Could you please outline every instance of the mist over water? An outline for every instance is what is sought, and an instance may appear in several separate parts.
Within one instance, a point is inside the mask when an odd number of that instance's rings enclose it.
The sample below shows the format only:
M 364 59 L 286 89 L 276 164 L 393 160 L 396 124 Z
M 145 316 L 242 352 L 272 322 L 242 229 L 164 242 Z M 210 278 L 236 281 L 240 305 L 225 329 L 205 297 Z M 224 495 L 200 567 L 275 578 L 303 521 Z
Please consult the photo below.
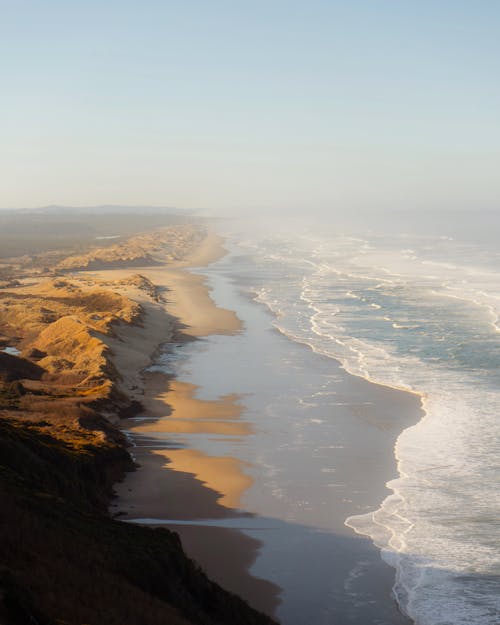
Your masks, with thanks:
M 500 379 L 500 257 L 495 238 L 498 216 L 490 214 L 491 220 L 477 220 L 475 215 L 451 223 L 438 219 L 433 230 L 420 216 L 415 223 L 379 222 L 376 228 L 352 223 L 345 228 L 318 222 L 275 230 L 276 222 L 253 230 L 230 227 L 242 253 L 252 256 L 259 270 L 252 286 L 254 297 L 274 314 L 274 325 L 291 340 L 309 345 L 315 352 L 336 359 L 350 374 L 421 395 L 426 416 L 416 425 L 401 432 L 394 451 L 399 477 L 388 484 L 393 493 L 374 511 L 346 519 L 346 524 L 359 534 L 370 536 L 395 570 L 394 594 L 402 610 L 420 625 L 490 625 L 500 620 L 500 559 L 497 546 L 500 537 L 498 479 L 500 467 Z

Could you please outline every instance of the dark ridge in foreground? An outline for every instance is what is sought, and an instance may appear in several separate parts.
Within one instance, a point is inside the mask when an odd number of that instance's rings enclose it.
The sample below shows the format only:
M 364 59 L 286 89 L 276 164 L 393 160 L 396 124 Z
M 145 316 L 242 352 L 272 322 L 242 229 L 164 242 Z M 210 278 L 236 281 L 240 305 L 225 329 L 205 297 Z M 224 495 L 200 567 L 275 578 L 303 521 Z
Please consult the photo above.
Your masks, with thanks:
M 90 444 L 82 448 L 40 432 L 40 423 L 2 417 L 0 424 L 0 621 L 4 625 L 111 624 L 214 625 L 272 625 L 273 620 L 249 607 L 244 601 L 210 581 L 196 564 L 184 554 L 178 535 L 165 529 L 152 529 L 112 520 L 105 512 L 113 481 L 130 466 L 129 456 L 119 442 L 111 442 L 105 446 Z

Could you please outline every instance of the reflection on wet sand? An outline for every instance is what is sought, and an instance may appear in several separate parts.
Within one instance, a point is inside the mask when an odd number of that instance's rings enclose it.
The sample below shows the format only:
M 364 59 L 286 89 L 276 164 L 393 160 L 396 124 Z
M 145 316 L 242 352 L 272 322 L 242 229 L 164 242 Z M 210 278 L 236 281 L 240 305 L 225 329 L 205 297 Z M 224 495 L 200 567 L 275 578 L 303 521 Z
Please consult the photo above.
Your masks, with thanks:
M 237 395 L 228 395 L 215 400 L 196 399 L 197 387 L 161 374 L 149 374 L 147 406 L 152 411 L 142 415 L 146 418 L 128 420 L 128 429 L 136 443 L 134 454 L 141 469 L 130 474 L 125 482 L 117 486 L 118 501 L 117 508 L 123 518 L 175 519 L 189 522 L 204 519 L 219 519 L 246 516 L 240 509 L 241 496 L 254 482 L 247 472 L 250 465 L 234 457 L 214 456 L 189 446 L 194 443 L 189 434 L 215 435 L 220 439 L 221 435 L 242 437 L 252 432 L 250 425 L 240 419 L 243 408 Z M 180 534 L 184 547 L 189 555 L 198 561 L 211 577 L 226 588 L 241 595 L 258 608 L 272 614 L 279 603 L 279 588 L 270 582 L 254 577 L 247 571 L 254 561 L 260 547 L 259 541 L 236 530 L 214 527 L 173 524 L 171 528 Z
M 252 427 L 247 423 L 239 420 L 243 407 L 238 403 L 239 397 L 233 394 L 222 397 L 217 400 L 202 400 L 195 397 L 197 386 L 173 379 L 162 380 L 165 390 L 160 390 L 159 374 L 154 374 L 154 381 L 149 384 L 149 389 L 154 386 L 156 393 L 153 402 L 149 402 L 147 406 L 153 412 L 165 414 L 159 419 L 148 421 L 141 421 L 129 429 L 135 433 L 144 433 L 153 432 L 160 433 L 193 434 L 197 433 L 233 436 L 244 436 L 252 432 Z
M 195 398 L 197 386 L 161 375 L 168 390 L 162 391 L 158 388 L 161 384 L 160 375 L 154 374 L 154 383 L 157 392 L 155 402 L 168 402 L 168 414 L 158 419 L 137 422 L 128 430 L 135 435 L 168 433 L 183 434 L 210 434 L 234 436 L 244 436 L 252 432 L 249 424 L 239 420 L 243 408 L 237 395 L 228 395 L 216 400 L 206 400 Z M 238 509 L 242 493 L 252 485 L 252 478 L 244 473 L 245 463 L 235 458 L 211 456 L 198 450 L 186 448 L 152 449 L 151 453 L 164 458 L 164 466 L 175 471 L 192 474 L 200 482 L 220 494 L 218 503 L 229 508 Z
M 245 463 L 235 458 L 209 456 L 200 451 L 189 449 L 179 449 L 177 450 L 163 450 L 153 452 L 166 458 L 168 467 L 174 470 L 193 474 L 196 478 L 209 488 L 221 494 L 218 504 L 229 508 L 238 509 L 242 493 L 250 487 L 253 482 L 252 478 L 243 472 Z
M 145 368 L 143 353 L 145 349 L 152 353 L 152 332 L 156 338 L 157 350 L 163 341 L 174 343 L 214 334 L 235 334 L 241 330 L 241 323 L 234 312 L 217 307 L 210 297 L 205 278 L 177 269 L 156 267 L 144 269 L 143 274 L 165 290 L 167 301 L 160 305 L 141 296 L 140 302 L 145 312 L 144 323 L 133 343 L 129 337 L 113 346 L 119 371 L 125 371 L 129 365 L 132 388 L 143 408 L 139 416 L 122 422 L 134 443 L 133 454 L 140 468 L 115 487 L 117 498 L 112 510 L 124 519 L 168 519 L 188 522 L 180 527 L 174 523 L 171 528 L 178 532 L 188 555 L 198 561 L 212 579 L 251 602 L 253 606 L 272 614 L 278 606 L 280 589 L 271 582 L 253 577 L 249 572 L 261 545 L 260 541 L 234 529 L 188 525 L 190 521 L 205 519 L 225 519 L 250 516 L 239 509 L 242 495 L 254 483 L 249 474 L 249 465 L 237 458 L 210 454 L 197 448 L 201 437 L 204 442 L 227 440 L 233 442 L 253 433 L 252 425 L 240 419 L 243 409 L 239 396 L 230 394 L 214 400 L 204 400 L 196 397 L 197 387 L 157 370 L 142 371 L 138 387 L 134 362 Z M 220 239 L 212 238 L 205 245 L 205 262 L 221 255 Z
M 238 404 L 239 396 L 235 394 L 227 395 L 216 400 L 201 400 L 195 397 L 198 387 L 192 384 L 173 379 L 170 382 L 168 390 L 157 395 L 157 400 L 163 400 L 168 403 L 172 414 L 177 418 L 206 419 L 226 420 L 233 419 L 239 419 L 242 412 L 242 406 Z

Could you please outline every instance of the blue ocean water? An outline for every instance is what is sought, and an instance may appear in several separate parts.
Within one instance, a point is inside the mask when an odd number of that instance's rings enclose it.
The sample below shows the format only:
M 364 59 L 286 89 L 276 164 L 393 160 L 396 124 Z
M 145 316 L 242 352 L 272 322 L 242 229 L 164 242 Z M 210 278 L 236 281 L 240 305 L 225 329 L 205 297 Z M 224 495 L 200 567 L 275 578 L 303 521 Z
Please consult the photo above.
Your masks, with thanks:
M 347 233 L 332 226 L 302 223 L 299 229 L 268 226 L 257 229 L 233 229 L 234 253 L 252 259 L 246 289 L 273 313 L 273 325 L 292 341 L 305 344 L 319 354 L 337 360 L 351 375 L 421 395 L 426 415 L 419 423 L 401 432 L 393 454 L 399 477 L 388 484 L 393 493 L 375 510 L 345 519 L 354 532 L 371 537 L 395 572 L 394 594 L 402 610 L 420 625 L 492 625 L 500 622 L 500 418 L 500 253 L 492 237 L 470 237 L 442 231 L 438 234 L 397 232 L 379 234 L 358 228 Z

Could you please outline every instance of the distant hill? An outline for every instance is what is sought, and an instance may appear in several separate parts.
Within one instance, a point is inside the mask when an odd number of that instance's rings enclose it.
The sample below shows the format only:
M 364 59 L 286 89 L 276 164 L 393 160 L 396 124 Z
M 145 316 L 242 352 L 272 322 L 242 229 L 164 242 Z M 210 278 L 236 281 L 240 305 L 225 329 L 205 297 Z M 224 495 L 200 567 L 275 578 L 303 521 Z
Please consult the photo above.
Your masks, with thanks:
M 0 209 L 0 257 L 18 256 L 25 254 L 35 254 L 57 249 L 77 248 L 81 250 L 97 242 L 100 246 L 115 243 L 117 238 L 176 224 L 189 223 L 194 219 L 190 212 L 167 207 L 163 208 L 143 206 L 109 206 L 77 207 L 50 206 L 34 209 Z
M 34 214 L 62 214 L 66 215 L 71 214 L 143 214 L 181 214 L 185 215 L 192 214 L 194 211 L 187 210 L 174 207 L 163 207 L 144 205 L 109 205 L 81 206 L 49 205 L 48 206 L 38 207 L 20 208 L 16 209 L 10 208 L 0 208 L 0 214 L 7 212 L 11 214 Z

